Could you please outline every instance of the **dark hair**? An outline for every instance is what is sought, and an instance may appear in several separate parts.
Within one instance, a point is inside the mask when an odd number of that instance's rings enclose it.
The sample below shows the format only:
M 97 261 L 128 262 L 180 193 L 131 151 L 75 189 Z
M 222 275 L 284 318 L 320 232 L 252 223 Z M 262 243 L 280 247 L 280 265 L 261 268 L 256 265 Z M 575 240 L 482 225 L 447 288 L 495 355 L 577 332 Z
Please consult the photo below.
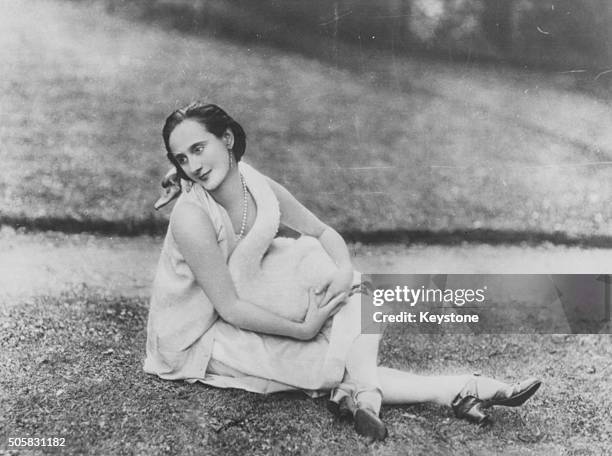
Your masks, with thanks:
M 199 102 L 195 102 L 173 112 L 166 120 L 162 132 L 163 139 L 167 153 L 167 157 L 177 170 L 179 177 L 189 180 L 172 154 L 169 143 L 169 138 L 173 130 L 183 121 L 189 119 L 193 120 L 201 124 L 209 132 L 220 138 L 228 128 L 232 131 L 234 138 L 232 152 L 236 161 L 239 162 L 245 151 L 246 147 L 246 135 L 242 127 L 230 116 L 221 108 L 213 104 L 206 104 Z

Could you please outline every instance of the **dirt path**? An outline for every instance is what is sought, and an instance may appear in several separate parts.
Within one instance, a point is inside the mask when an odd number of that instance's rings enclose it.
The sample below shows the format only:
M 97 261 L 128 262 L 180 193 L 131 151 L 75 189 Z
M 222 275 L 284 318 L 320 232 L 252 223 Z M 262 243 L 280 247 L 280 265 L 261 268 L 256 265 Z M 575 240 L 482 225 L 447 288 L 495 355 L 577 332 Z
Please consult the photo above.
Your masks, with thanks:
M 161 246 L 161 238 L 143 236 L 134 238 L 52 233 L 21 234 L 4 227 L 0 232 L 0 298 L 23 299 L 43 294 L 56 295 L 63 291 L 85 286 L 116 295 L 147 297 Z M 612 249 L 585 249 L 547 245 L 534 247 L 518 246 L 496 246 L 467 244 L 453 247 L 416 245 L 408 247 L 395 245 L 375 246 L 351 245 L 356 267 L 363 272 L 382 273 L 608 273 L 612 270 Z

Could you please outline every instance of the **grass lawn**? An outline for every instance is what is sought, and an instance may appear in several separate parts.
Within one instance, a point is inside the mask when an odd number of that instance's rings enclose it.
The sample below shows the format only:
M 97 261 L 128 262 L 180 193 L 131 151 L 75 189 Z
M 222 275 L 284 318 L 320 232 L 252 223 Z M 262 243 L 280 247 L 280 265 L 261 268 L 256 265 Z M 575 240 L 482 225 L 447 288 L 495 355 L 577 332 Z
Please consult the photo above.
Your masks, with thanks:
M 163 155 L 160 129 L 168 112 L 196 98 L 221 104 L 242 123 L 248 134 L 247 160 L 291 189 L 311 209 L 340 231 L 403 230 L 505 230 L 558 231 L 578 236 L 609 235 L 612 210 L 607 200 L 611 192 L 612 110 L 604 102 L 572 90 L 571 74 L 546 74 L 481 64 L 439 63 L 343 47 L 337 65 L 260 45 L 250 47 L 211 37 L 195 36 L 107 14 L 98 4 L 37 0 L 21 5 L 2 0 L 3 15 L 0 19 L 0 53 L 6 73 L 0 81 L 0 158 L 4 175 L 0 183 L 0 223 L 55 226 L 120 224 L 127 231 L 160 231 L 169 212 L 155 213 L 151 206 L 158 193 L 158 181 L 168 166 Z
M 77 288 L 63 294 L 7 303 L 0 307 L 0 404 L 0 450 L 12 454 L 38 454 L 7 447 L 9 437 L 62 437 L 66 445 L 57 454 L 314 454 L 536 454 L 606 455 L 612 447 L 612 425 L 609 419 L 612 393 L 611 372 L 612 341 L 609 335 L 585 336 L 482 335 L 478 336 L 413 335 L 394 330 L 385 335 L 381 350 L 382 364 L 428 373 L 480 372 L 511 380 L 537 374 L 545 383 L 536 396 L 520 409 L 494 409 L 494 426 L 484 429 L 454 418 L 450 409 L 429 405 L 384 408 L 383 413 L 391 434 L 385 442 L 369 445 L 355 434 L 350 423 L 338 421 L 327 411 L 325 399 L 312 400 L 298 393 L 263 396 L 232 390 L 220 390 L 197 384 L 163 381 L 142 373 L 147 303 L 140 298 L 122 298 L 95 289 Z

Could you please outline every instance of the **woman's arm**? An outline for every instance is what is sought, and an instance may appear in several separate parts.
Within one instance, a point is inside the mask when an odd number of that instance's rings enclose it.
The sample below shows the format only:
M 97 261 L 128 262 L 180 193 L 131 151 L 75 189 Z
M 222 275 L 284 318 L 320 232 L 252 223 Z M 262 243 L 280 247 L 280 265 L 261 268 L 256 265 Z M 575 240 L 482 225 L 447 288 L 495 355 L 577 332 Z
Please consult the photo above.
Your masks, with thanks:
M 330 284 L 322 303 L 327 302 L 338 293 L 349 290 L 353 277 L 353 269 L 348 248 L 344 240 L 337 231 L 324 223 L 302 204 L 284 187 L 268 177 L 269 183 L 279 202 L 282 223 L 290 228 L 303 234 L 318 238 L 324 248 L 338 267 L 338 272 Z
M 170 228 L 180 251 L 193 273 L 196 281 L 211 301 L 216 310 L 225 321 L 241 328 L 258 332 L 291 337 L 305 341 L 315 336 L 324 322 L 336 309 L 338 303 L 332 303 L 324 308 L 319 308 L 314 292 L 310 293 L 311 303 L 304 322 L 295 322 L 281 317 L 248 301 L 239 298 L 232 280 L 223 255 L 218 245 L 214 228 L 209 217 L 198 206 L 186 202 L 174 209 L 170 222 Z

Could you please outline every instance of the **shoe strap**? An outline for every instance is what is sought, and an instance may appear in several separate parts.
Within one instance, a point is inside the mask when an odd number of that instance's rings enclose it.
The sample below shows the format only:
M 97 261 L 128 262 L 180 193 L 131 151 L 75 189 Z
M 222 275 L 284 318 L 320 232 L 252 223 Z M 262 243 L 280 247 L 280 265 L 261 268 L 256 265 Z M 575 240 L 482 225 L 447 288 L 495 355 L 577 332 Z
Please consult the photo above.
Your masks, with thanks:
M 354 392 L 352 396 L 357 408 L 373 408 L 368 406 L 368 404 L 363 402 L 359 400 L 359 396 L 363 393 L 375 393 L 379 395 L 382 403 L 383 397 L 383 393 L 381 388 L 377 386 L 358 385 Z
M 330 393 L 330 401 L 337 403 L 339 403 L 346 398 L 353 398 L 355 390 L 355 384 L 351 382 L 343 382 L 336 386 Z

